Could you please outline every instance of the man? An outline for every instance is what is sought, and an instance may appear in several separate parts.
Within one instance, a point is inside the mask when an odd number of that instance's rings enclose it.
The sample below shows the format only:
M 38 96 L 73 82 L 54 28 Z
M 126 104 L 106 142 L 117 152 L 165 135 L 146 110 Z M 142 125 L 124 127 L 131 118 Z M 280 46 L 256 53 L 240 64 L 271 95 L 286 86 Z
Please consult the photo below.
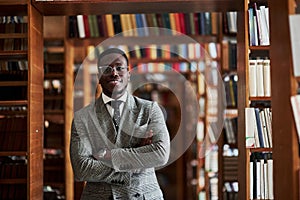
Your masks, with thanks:
M 132 95 L 127 92 L 127 86 L 130 79 L 130 73 L 128 70 L 128 59 L 125 53 L 119 49 L 115 48 L 111 48 L 101 53 L 98 58 L 98 62 L 99 82 L 102 88 L 102 92 L 99 98 L 93 103 L 75 113 L 72 126 L 70 153 L 75 179 L 87 182 L 83 191 L 81 199 L 93 200 L 120 199 L 124 200 L 139 199 L 163 199 L 163 195 L 157 181 L 154 168 L 163 166 L 167 163 L 170 151 L 170 140 L 169 135 L 162 112 L 157 103 L 141 99 Z M 118 103 L 114 102 L 118 99 Z

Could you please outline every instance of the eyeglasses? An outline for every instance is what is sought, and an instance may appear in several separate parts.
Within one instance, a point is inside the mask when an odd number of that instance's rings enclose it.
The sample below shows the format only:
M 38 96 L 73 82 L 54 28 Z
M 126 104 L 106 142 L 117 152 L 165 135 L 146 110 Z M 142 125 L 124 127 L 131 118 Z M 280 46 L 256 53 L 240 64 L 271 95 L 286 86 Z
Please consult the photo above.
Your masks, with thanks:
M 116 63 L 118 64 L 115 64 L 111 66 L 110 65 L 106 66 L 99 66 L 98 68 L 100 73 L 106 75 L 108 75 L 112 73 L 114 71 L 112 70 L 116 70 L 118 73 L 119 74 L 125 74 L 123 73 L 127 72 L 128 68 L 129 67 L 127 67 L 122 64 Z

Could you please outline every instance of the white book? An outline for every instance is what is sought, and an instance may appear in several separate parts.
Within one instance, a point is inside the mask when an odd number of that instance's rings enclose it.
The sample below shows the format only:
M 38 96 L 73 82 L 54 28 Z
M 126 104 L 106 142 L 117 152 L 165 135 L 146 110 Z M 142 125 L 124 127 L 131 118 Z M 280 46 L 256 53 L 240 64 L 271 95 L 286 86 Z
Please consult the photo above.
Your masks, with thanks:
M 217 44 L 214 42 L 210 42 L 208 45 L 209 55 L 210 53 L 211 58 L 217 58 L 218 56 Z
M 260 164 L 261 165 L 259 161 L 257 161 L 256 164 L 256 185 L 257 199 L 261 199 L 261 168 Z
M 252 46 L 258 46 L 259 44 L 258 40 L 259 42 L 258 30 L 258 26 L 256 22 L 257 21 L 257 17 L 255 16 L 253 17 L 254 23 L 254 27 L 253 25 L 254 33 L 254 45 Z
M 80 38 L 85 38 L 85 33 L 84 24 L 83 15 L 77 15 L 77 23 L 79 35 Z
M 293 95 L 295 96 L 291 96 L 291 102 L 294 118 L 294 119 L 296 126 L 297 131 L 299 140 L 300 142 L 300 95 Z
M 261 34 L 261 39 L 260 44 L 263 45 L 270 45 L 269 36 L 269 30 L 266 19 L 265 12 L 265 6 L 260 6 L 260 13 L 259 11 L 260 18 L 259 16 L 260 20 Z
M 264 92 L 264 96 L 269 97 L 271 96 L 271 74 L 270 61 L 269 59 L 265 59 L 263 62 L 263 78 Z
M 264 78 L 263 71 L 263 61 L 264 60 L 260 59 L 258 61 L 257 59 L 256 70 L 256 76 L 257 86 L 256 84 L 257 88 L 257 96 L 259 97 L 263 97 L 264 95 L 264 81 L 263 76 Z
M 259 45 L 262 45 L 262 28 L 261 19 L 261 15 L 260 13 L 261 11 L 257 9 L 256 12 L 256 19 L 257 25 L 258 37 Z
M 266 108 L 262 110 L 265 112 L 265 117 L 267 129 L 268 136 L 269 140 L 269 145 L 271 149 L 273 147 L 272 142 L 272 126 L 271 117 L 271 113 L 270 108 Z
M 267 161 L 268 173 L 268 195 L 269 199 L 274 199 L 273 182 L 273 161 L 272 159 L 268 159 Z
M 264 162 L 263 164 L 263 168 L 264 174 L 263 172 L 264 177 L 263 175 L 264 185 L 264 199 L 269 199 L 269 192 L 268 185 L 269 187 L 268 178 L 268 169 L 267 162 Z
M 261 199 L 265 199 L 265 193 L 264 186 L 266 183 L 264 181 L 264 175 L 265 177 L 264 172 L 264 159 L 260 159 L 260 163 L 259 161 L 260 165 L 260 185 Z
M 195 44 L 193 43 L 189 43 L 188 46 L 188 58 L 191 59 L 195 59 L 196 58 L 195 55 Z
M 292 53 L 293 61 L 293 72 L 294 76 L 300 76 L 300 55 L 299 57 L 300 51 L 300 25 L 299 27 L 300 19 L 300 15 L 298 14 L 296 15 L 289 15 L 290 34 L 291 42 Z
M 251 199 L 255 198 L 253 196 L 253 188 L 254 190 L 253 185 L 254 181 L 253 178 L 253 163 L 254 165 L 253 161 L 250 161 L 250 167 L 249 172 L 250 170 L 249 179 L 249 191 L 250 189 L 249 194 L 250 199 Z
M 256 76 L 256 62 L 257 64 L 256 60 L 252 59 L 250 59 L 249 62 L 249 74 L 248 78 L 249 82 L 249 96 L 252 97 L 256 97 L 257 95 L 257 87 L 256 83 L 257 85 Z
M 204 135 L 204 122 L 202 120 L 198 120 L 197 129 L 197 141 L 203 141 Z
M 245 108 L 245 129 L 246 147 L 250 147 L 252 148 L 257 146 L 255 136 L 256 122 L 255 117 L 254 108 L 250 108 L 249 107 Z

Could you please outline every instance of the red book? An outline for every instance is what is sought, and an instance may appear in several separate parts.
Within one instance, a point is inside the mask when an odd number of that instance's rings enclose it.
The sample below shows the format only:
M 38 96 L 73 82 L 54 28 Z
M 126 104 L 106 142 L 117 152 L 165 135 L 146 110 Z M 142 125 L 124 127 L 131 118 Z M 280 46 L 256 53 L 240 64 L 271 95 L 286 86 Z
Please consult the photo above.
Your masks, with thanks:
M 186 25 L 185 21 L 185 17 L 184 13 L 179 13 L 180 28 L 181 33 L 186 34 L 186 30 L 185 23 Z
M 83 15 L 83 19 L 85 32 L 85 36 L 86 38 L 90 38 L 91 34 L 90 36 L 90 30 L 88 18 L 88 15 Z
M 198 13 L 194 13 L 194 20 L 195 34 L 198 35 L 199 35 L 199 14 Z

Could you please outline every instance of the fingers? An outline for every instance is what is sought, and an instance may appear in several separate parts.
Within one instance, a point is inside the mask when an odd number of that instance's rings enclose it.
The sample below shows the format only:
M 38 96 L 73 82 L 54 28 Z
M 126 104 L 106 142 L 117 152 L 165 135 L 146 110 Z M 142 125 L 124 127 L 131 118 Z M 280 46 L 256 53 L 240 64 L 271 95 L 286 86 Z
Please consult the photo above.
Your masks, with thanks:
M 146 137 L 144 138 L 143 139 L 141 143 L 141 146 L 149 145 L 152 144 L 153 130 L 151 130 L 146 133 Z

